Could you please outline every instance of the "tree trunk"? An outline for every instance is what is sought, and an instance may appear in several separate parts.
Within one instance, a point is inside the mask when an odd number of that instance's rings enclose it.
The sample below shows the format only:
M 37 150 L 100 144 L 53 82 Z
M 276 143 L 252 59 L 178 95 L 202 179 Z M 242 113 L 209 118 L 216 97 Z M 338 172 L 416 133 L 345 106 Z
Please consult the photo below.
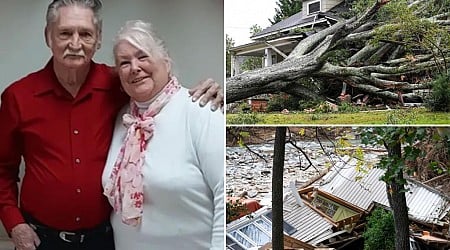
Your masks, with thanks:
M 286 127 L 277 127 L 275 137 L 274 150 L 272 184 L 272 244 L 273 250 L 284 250 L 283 227 L 283 177 L 284 165 L 285 149 Z
M 409 250 L 409 226 L 408 211 L 405 194 L 405 188 L 403 183 L 407 183 L 406 182 L 403 176 L 403 171 L 400 171 L 395 178 L 388 182 L 386 184 L 388 200 L 393 213 L 394 223 L 396 235 L 395 248 L 397 250 Z M 402 156 L 400 139 L 396 133 L 397 138 L 394 138 L 398 141 L 393 145 L 387 146 L 388 156 L 396 158 L 401 159 Z M 390 173 L 389 169 L 386 171 Z

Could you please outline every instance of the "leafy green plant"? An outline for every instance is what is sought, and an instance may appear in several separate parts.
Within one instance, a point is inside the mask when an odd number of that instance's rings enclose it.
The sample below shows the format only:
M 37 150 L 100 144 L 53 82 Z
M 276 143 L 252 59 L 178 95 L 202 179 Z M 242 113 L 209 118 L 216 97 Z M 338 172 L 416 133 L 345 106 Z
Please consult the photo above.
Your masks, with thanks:
M 338 106 L 338 109 L 339 113 L 348 113 L 359 112 L 360 110 L 360 108 L 351 104 L 351 103 L 344 102 Z
M 422 140 L 426 135 L 426 127 L 375 127 L 371 128 L 366 128 L 362 134 L 362 144 L 385 145 L 385 147 L 390 147 L 399 142 L 402 146 L 402 157 L 400 158 L 396 156 L 383 156 L 377 166 L 379 168 L 386 170 L 385 174 L 381 178 L 383 181 L 388 182 L 398 178 L 398 173 L 402 172 L 411 175 L 413 170 L 409 168 L 407 168 L 406 161 L 414 160 L 419 157 L 423 157 L 424 152 L 423 152 L 414 144 L 418 141 Z M 400 184 L 405 184 L 406 182 L 403 178 Z
M 368 218 L 366 230 L 363 234 L 364 242 L 364 250 L 377 250 L 381 249 L 388 250 L 395 250 L 395 235 L 394 222 L 392 213 L 386 211 L 380 208 L 376 208 Z
M 445 74 L 441 74 L 433 81 L 432 86 L 432 91 L 430 95 L 426 100 L 426 105 L 431 111 L 448 112 L 450 111 L 450 73 Z

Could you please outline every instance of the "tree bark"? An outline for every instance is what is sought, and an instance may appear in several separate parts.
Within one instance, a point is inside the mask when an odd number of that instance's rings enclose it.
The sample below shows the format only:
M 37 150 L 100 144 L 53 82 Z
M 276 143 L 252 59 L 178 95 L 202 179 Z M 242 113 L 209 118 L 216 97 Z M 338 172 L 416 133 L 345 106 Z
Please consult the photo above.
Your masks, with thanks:
M 273 164 L 272 187 L 272 244 L 273 250 L 284 250 L 283 227 L 283 175 L 284 167 L 285 149 L 286 127 L 277 127 L 275 135 L 274 152 Z
M 399 171 L 395 178 L 388 182 L 386 184 L 387 193 L 389 204 L 393 212 L 394 223 L 396 235 L 395 248 L 397 250 L 409 250 L 409 227 L 408 210 L 406 200 L 404 183 L 407 183 L 403 176 L 403 171 Z M 388 157 L 394 157 L 400 159 L 402 156 L 400 139 L 396 133 L 397 138 L 395 138 L 397 142 L 393 145 L 387 145 L 386 147 L 388 151 Z M 391 172 L 388 166 L 387 172 Z

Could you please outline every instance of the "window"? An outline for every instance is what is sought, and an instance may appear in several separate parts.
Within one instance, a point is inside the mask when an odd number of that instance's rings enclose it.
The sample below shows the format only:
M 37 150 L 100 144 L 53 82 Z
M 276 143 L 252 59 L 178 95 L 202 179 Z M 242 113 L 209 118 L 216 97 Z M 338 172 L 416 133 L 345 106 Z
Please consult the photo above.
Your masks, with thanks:
M 272 210 L 266 214 L 257 217 L 253 219 L 244 225 L 241 226 L 228 233 L 227 234 L 226 241 L 227 249 L 239 250 L 243 249 L 247 249 L 253 247 L 258 247 L 262 246 L 271 241 L 272 225 Z M 283 228 L 285 233 L 291 235 L 297 231 L 294 227 L 287 223 L 288 222 L 283 221 Z
M 311 15 L 312 14 L 320 11 L 321 4 L 320 1 L 318 1 L 310 3 L 306 6 L 308 6 L 307 11 L 308 11 L 308 15 Z
M 226 239 L 226 241 L 227 249 L 238 250 L 243 250 L 245 249 L 238 244 L 239 243 L 234 242 L 231 238 L 227 236 Z
M 271 235 L 264 231 L 256 225 L 252 223 L 238 230 L 248 236 L 251 239 L 258 245 L 256 246 L 261 246 L 271 241 Z
M 227 248 L 239 250 L 239 246 L 243 249 L 248 249 L 248 248 L 261 246 L 271 241 L 271 222 L 266 220 L 262 217 L 258 217 L 257 219 L 246 224 L 235 230 L 234 230 L 227 234 Z
M 312 203 L 314 206 L 322 211 L 332 218 L 336 212 L 338 208 L 338 205 L 320 196 L 317 196 L 315 200 Z
M 253 244 L 240 234 L 236 231 L 233 231 L 231 234 L 231 235 L 236 241 L 240 243 L 247 248 L 253 247 L 255 245 Z

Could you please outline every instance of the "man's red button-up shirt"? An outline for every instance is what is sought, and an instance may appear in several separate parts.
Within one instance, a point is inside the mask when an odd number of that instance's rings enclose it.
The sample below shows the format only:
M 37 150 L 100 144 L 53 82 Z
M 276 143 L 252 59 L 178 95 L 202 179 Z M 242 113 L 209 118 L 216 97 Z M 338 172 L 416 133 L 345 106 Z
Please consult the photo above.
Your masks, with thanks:
M 92 62 L 86 81 L 74 98 L 59 84 L 53 70 L 51 59 L 44 69 L 31 74 L 9 86 L 2 94 L 0 106 L 0 218 L 8 232 L 17 224 L 24 222 L 23 213 L 26 213 L 48 226 L 62 230 L 74 230 L 93 227 L 108 219 L 111 209 L 109 203 L 102 193 L 101 177 L 113 132 L 114 121 L 117 113 L 127 100 L 125 94 L 120 91 L 118 79 L 113 75 L 110 67 Z M 25 164 L 25 174 L 22 181 L 19 210 L 18 205 L 18 173 L 22 156 Z

